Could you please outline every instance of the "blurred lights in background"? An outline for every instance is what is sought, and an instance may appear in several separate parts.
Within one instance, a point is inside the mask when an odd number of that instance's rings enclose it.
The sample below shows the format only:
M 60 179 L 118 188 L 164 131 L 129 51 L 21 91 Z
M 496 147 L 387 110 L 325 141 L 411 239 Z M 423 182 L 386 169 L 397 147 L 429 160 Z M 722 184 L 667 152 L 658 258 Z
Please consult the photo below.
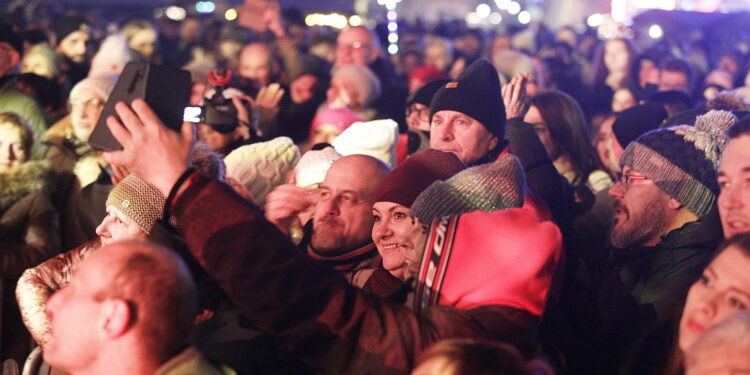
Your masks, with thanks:
M 514 1 L 512 1 L 508 6 L 507 10 L 511 15 L 515 15 L 519 13 L 521 10 L 521 5 L 518 3 Z
M 654 24 L 649 27 L 648 32 L 649 36 L 654 39 L 658 39 L 662 38 L 664 34 L 662 29 L 660 25 Z
M 362 19 L 360 16 L 356 15 L 353 15 L 349 17 L 349 25 L 354 26 L 358 26 L 362 25 Z
M 229 21 L 233 21 L 237 19 L 238 15 L 238 13 L 236 9 L 234 8 L 229 8 L 231 9 L 226 10 L 224 14 L 225 19 Z
M 528 24 L 531 20 L 531 13 L 528 11 L 525 10 L 518 13 L 518 19 L 519 23 L 524 24 Z
M 485 18 L 489 17 L 491 13 L 491 9 L 489 5 L 482 3 L 484 4 L 479 4 L 476 8 L 476 13 L 479 17 L 484 18 Z
M 502 16 L 501 14 L 497 12 L 492 12 L 488 18 L 491 24 L 496 25 L 500 24 L 502 21 Z
M 347 17 L 341 14 L 335 13 L 327 14 L 313 13 L 306 16 L 305 21 L 306 25 L 311 26 L 326 26 L 341 29 L 345 28 L 349 23 Z
M 177 6 L 170 6 L 165 9 L 165 16 L 170 19 L 175 21 L 179 21 L 184 20 L 187 14 L 186 10 L 184 8 Z
M 195 4 L 195 8 L 197 12 L 203 14 L 207 14 L 211 13 L 215 11 L 216 7 L 215 3 L 211 1 L 200 1 Z

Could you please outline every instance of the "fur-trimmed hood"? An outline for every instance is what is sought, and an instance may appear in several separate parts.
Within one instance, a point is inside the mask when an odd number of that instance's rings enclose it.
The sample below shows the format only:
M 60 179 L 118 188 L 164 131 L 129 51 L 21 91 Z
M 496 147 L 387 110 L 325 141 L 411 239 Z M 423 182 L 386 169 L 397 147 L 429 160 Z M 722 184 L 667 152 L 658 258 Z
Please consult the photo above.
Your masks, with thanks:
M 47 194 L 51 193 L 53 186 L 53 174 L 50 161 L 45 160 L 35 161 L 28 161 L 16 167 L 5 173 L 0 173 L 0 212 L 4 212 L 15 203 L 29 194 L 41 192 Z

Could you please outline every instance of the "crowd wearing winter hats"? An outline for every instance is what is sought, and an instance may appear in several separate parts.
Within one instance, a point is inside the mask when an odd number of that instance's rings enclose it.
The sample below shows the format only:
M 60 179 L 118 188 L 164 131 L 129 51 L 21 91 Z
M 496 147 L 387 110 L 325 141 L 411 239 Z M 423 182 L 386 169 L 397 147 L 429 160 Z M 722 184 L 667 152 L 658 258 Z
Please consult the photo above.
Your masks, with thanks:
M 659 50 L 640 55 L 629 39 L 578 35 L 574 28 L 560 30 L 553 43 L 525 32 L 484 41 L 485 31 L 461 31 L 453 39 L 399 38 L 399 53 L 386 55 L 377 33 L 365 26 L 350 26 L 331 36 L 324 28 L 308 39 L 303 16 L 271 7 L 259 31 L 246 31 L 247 19 L 224 25 L 193 17 L 180 21 L 119 20 L 104 28 L 97 18 L 73 13 L 28 30 L 0 22 L 0 112 L 12 111 L 33 130 L 19 138 L 17 128 L 0 123 L 0 163 L 11 167 L 33 137 L 31 164 L 44 166 L 49 188 L 0 213 L 15 224 L 0 229 L 0 244 L 8 253 L 0 270 L 11 286 L 25 267 L 17 292 L 22 318 L 51 366 L 75 374 L 80 370 L 70 358 L 108 356 L 106 362 L 148 363 L 156 373 L 194 364 L 207 374 L 224 361 L 240 374 L 265 369 L 272 373 L 410 373 L 433 344 L 449 346 L 453 339 L 512 346 L 525 361 L 542 356 L 557 373 L 604 374 L 685 374 L 739 305 L 720 296 L 727 284 L 750 296 L 747 277 L 750 219 L 746 179 L 750 146 L 746 91 L 742 59 L 731 54 L 701 59 L 696 47 L 688 63 Z M 163 127 L 146 102 L 136 101 L 117 106 L 117 117 L 99 118 L 125 64 L 132 61 L 188 69 L 192 77 L 191 105 L 200 105 L 221 89 L 234 125 L 226 129 L 204 117 L 193 135 L 187 124 L 179 134 Z M 94 268 L 112 275 L 128 275 L 108 269 L 133 251 L 141 255 L 127 266 L 144 271 L 165 260 L 132 241 L 155 241 L 180 254 L 172 269 L 189 267 L 198 282 L 215 281 L 215 305 L 200 314 L 186 307 L 152 309 L 146 316 L 111 283 L 82 282 Z M 29 342 L 11 299 L 4 299 L 0 359 L 26 357 Z M 104 153 L 87 143 L 95 125 L 107 126 L 123 149 Z M 159 279 L 167 271 L 149 274 L 164 291 L 162 302 L 175 302 L 177 284 Z M 108 351 L 144 320 L 155 328 L 116 350 Z M 70 315 L 68 298 L 88 290 L 95 287 L 82 312 Z M 95 305 L 108 323 L 96 326 L 71 315 L 89 316 Z M 60 91 L 57 107 L 45 97 L 46 86 Z M 217 82 L 218 67 L 229 72 L 225 88 Z M 39 265 L 41 243 L 47 256 L 62 254 Z M 182 331 L 162 332 L 167 323 L 179 323 Z M 1 192 L 20 196 L 13 184 Z M 202 333 L 187 341 L 193 325 Z

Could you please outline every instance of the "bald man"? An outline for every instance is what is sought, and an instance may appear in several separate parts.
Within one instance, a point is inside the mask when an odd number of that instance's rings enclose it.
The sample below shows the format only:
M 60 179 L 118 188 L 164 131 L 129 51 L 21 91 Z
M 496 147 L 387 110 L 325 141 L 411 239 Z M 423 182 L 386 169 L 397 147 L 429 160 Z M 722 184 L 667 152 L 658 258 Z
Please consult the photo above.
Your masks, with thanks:
M 240 52 L 237 70 L 240 77 L 251 81 L 253 86 L 256 90 L 268 85 L 276 79 L 279 72 L 279 68 L 273 57 L 273 53 L 267 44 L 259 42 L 255 42 L 247 45 Z
M 197 311 L 197 293 L 189 272 L 182 259 L 170 251 L 145 242 L 120 242 L 104 247 L 83 261 L 68 285 L 54 294 L 47 303 L 46 309 L 51 319 L 52 334 L 44 352 L 44 360 L 52 366 L 72 374 L 129 374 L 133 375 L 186 373 L 205 374 L 222 374 L 223 372 L 211 366 L 196 349 L 189 347 L 188 339 Z
M 309 209 L 315 210 L 312 219 L 305 227 L 305 237 L 300 245 L 310 257 L 323 261 L 335 268 L 344 272 L 350 283 L 362 287 L 372 271 L 377 250 L 372 242 L 371 232 L 374 221 L 372 213 L 373 200 L 382 180 L 389 171 L 389 167 L 375 158 L 364 155 L 350 155 L 334 161 L 315 195 L 308 190 L 289 184 L 279 186 L 268 195 L 265 210 L 267 218 L 283 231 L 288 233 L 290 223 L 301 213 Z

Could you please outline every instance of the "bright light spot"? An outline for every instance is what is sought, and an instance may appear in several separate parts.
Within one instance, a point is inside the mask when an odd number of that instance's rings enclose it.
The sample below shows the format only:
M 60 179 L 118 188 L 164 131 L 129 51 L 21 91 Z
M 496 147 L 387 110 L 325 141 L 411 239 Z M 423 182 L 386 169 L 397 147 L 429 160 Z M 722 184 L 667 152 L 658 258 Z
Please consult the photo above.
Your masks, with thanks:
M 388 47 L 388 53 L 392 55 L 398 53 L 398 46 L 395 44 L 390 44 Z
M 490 23 L 494 24 L 495 25 L 500 24 L 502 21 L 502 16 L 500 13 L 494 12 L 490 14 L 489 19 Z
M 663 32 L 662 28 L 658 25 L 655 24 L 651 26 L 650 27 L 648 31 L 649 36 L 654 39 L 659 39 L 663 36 Z
M 483 4 L 478 5 L 476 8 L 476 12 L 478 16 L 482 18 L 486 18 L 490 15 L 491 11 L 491 9 L 489 5 L 483 3 Z
M 231 21 L 236 20 L 238 15 L 237 10 L 233 8 L 227 9 L 224 15 L 226 20 Z
M 524 24 L 528 24 L 531 20 L 531 16 L 530 12 L 523 10 L 525 11 L 521 11 L 518 15 L 518 19 L 519 23 Z
M 389 43 L 396 43 L 398 40 L 398 34 L 394 33 L 390 33 L 388 36 L 388 39 Z
M 195 8 L 199 13 L 205 14 L 212 13 L 215 9 L 216 7 L 214 2 L 210 1 L 200 1 L 196 3 Z
M 509 6 L 512 0 L 495 0 L 496 5 L 499 9 L 504 10 L 508 9 Z
M 515 15 L 519 13 L 521 10 L 521 6 L 518 2 L 512 1 L 508 6 L 507 10 L 511 15 Z
M 474 12 L 470 13 L 466 16 L 466 22 L 471 25 L 476 25 L 480 23 L 481 21 L 480 17 Z
M 616 21 L 622 23 L 627 17 L 627 12 L 628 0 L 611 0 L 611 17 Z
M 392 32 L 395 32 L 397 30 L 398 26 L 395 22 L 389 22 L 388 25 L 388 30 Z
M 597 14 L 593 14 L 587 18 L 587 23 L 589 27 L 596 27 L 600 26 L 603 22 L 604 21 L 604 17 L 602 14 L 596 13 Z
M 308 15 L 305 19 L 305 23 L 309 26 L 326 26 L 341 29 L 345 28 L 348 24 L 348 19 L 343 15 L 335 13 L 329 14 L 324 14 L 314 13 Z
M 349 25 L 354 26 L 359 26 L 362 24 L 362 20 L 360 16 L 358 15 L 353 15 L 349 17 Z
M 186 11 L 184 8 L 177 6 L 169 6 L 165 11 L 165 15 L 170 19 L 177 21 L 179 21 L 183 20 L 186 16 Z
M 676 6 L 676 0 L 636 0 L 632 3 L 634 7 L 640 9 L 657 9 L 670 10 L 674 10 Z
M 397 12 L 392 10 L 387 12 L 387 18 L 389 21 L 393 21 L 396 20 L 397 16 Z

